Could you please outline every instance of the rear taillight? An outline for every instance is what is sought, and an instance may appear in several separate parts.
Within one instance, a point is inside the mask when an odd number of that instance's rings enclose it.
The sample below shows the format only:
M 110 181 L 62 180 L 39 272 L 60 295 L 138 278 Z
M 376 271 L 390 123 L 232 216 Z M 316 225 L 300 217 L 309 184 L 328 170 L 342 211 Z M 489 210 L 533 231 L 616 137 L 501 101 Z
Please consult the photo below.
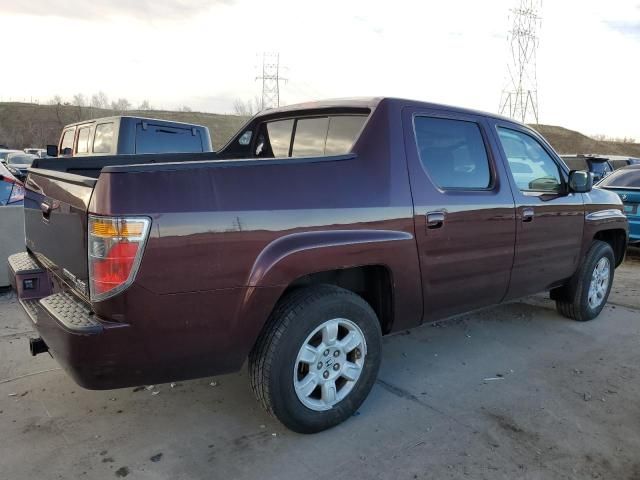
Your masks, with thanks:
M 131 217 L 108 217 L 89 215 L 88 230 L 88 258 L 90 295 L 92 301 L 99 301 L 112 296 L 126 289 L 133 281 L 141 261 L 151 222 L 149 218 Z
M 7 203 L 10 204 L 24 201 L 25 192 L 25 188 L 21 183 L 15 182 L 12 189 L 10 196 Z

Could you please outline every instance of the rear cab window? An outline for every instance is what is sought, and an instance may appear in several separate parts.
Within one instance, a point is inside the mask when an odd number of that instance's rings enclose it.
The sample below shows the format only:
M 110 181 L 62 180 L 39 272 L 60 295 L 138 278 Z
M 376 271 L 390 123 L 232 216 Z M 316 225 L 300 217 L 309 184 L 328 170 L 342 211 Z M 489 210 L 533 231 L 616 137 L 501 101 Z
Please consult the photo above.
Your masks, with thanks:
M 140 122 L 136 126 L 135 152 L 139 154 L 152 153 L 177 153 L 202 152 L 203 148 L 201 134 L 200 130 L 195 128 L 185 128 L 162 125 L 149 122 Z
M 292 158 L 337 155 L 343 155 L 349 153 L 369 115 L 357 114 L 329 114 L 322 115 L 267 121 L 260 126 L 250 156 L 257 158 Z M 240 136 L 239 141 L 245 138 L 246 133 Z

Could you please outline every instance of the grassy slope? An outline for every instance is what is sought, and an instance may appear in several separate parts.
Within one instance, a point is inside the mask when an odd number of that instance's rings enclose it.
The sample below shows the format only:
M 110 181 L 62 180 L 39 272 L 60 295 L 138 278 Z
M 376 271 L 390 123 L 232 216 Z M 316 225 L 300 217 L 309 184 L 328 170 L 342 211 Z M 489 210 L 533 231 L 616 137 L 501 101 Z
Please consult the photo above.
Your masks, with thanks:
M 68 124 L 87 119 L 104 117 L 121 114 L 109 109 L 98 109 L 86 107 L 81 108 L 70 106 L 40 105 L 17 103 L 0 103 L 0 144 L 5 144 L 12 148 L 37 147 L 43 147 L 47 144 L 57 144 L 62 128 Z M 243 125 L 247 118 L 233 115 L 224 115 L 193 112 L 149 111 L 132 111 L 126 111 L 126 115 L 165 119 L 207 126 L 211 132 L 214 148 L 219 148 Z
M 564 154 L 573 153 L 588 153 L 618 155 L 624 155 L 636 157 L 640 157 L 640 143 L 628 143 L 604 141 L 597 141 L 578 132 L 567 129 L 559 126 L 541 125 L 530 125 L 547 139 L 558 153 Z
M 47 144 L 56 144 L 63 126 L 81 120 L 103 117 L 118 114 L 112 110 L 58 106 L 17 103 L 0 103 L 0 144 L 7 144 L 10 148 L 43 147 Z M 640 157 L 640 144 L 596 141 L 580 133 L 557 126 L 541 125 L 533 125 L 551 144 L 560 153 L 590 153 L 626 155 Z M 125 114 L 173 120 L 204 125 L 208 127 L 212 133 L 214 148 L 220 148 L 239 128 L 247 118 L 233 115 L 226 115 L 192 112 L 154 111 L 129 111 Z

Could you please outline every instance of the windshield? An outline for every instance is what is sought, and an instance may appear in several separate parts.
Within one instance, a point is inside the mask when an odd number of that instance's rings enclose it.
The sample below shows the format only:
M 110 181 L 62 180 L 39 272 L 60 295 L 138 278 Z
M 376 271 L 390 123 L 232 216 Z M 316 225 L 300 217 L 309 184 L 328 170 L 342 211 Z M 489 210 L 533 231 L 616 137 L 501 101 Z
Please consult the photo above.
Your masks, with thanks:
M 25 155 L 12 155 L 8 157 L 7 162 L 10 165 L 31 165 L 37 156 L 24 154 Z
M 598 185 L 603 187 L 626 188 L 640 188 L 640 168 L 625 168 L 614 171 L 611 175 L 604 178 Z

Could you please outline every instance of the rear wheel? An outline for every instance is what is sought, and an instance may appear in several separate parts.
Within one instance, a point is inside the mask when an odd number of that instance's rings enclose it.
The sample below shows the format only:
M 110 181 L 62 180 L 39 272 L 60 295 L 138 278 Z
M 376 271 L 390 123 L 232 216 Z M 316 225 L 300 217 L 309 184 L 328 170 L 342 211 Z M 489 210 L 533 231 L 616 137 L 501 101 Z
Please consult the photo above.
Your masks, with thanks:
M 250 355 L 249 364 L 252 387 L 258 399 L 266 409 L 290 429 L 302 433 L 312 433 L 324 430 L 342 422 L 352 415 L 365 399 L 374 384 L 380 364 L 381 346 L 381 332 L 377 317 L 367 302 L 352 292 L 331 285 L 323 285 L 294 291 L 279 303 Z
M 613 280 L 615 261 L 613 250 L 608 243 L 600 241 L 594 241 L 586 256 L 582 266 L 567 285 L 554 292 L 553 297 L 556 301 L 557 310 L 564 316 L 580 321 L 587 321 L 596 318 L 604 307 L 608 298 Z

